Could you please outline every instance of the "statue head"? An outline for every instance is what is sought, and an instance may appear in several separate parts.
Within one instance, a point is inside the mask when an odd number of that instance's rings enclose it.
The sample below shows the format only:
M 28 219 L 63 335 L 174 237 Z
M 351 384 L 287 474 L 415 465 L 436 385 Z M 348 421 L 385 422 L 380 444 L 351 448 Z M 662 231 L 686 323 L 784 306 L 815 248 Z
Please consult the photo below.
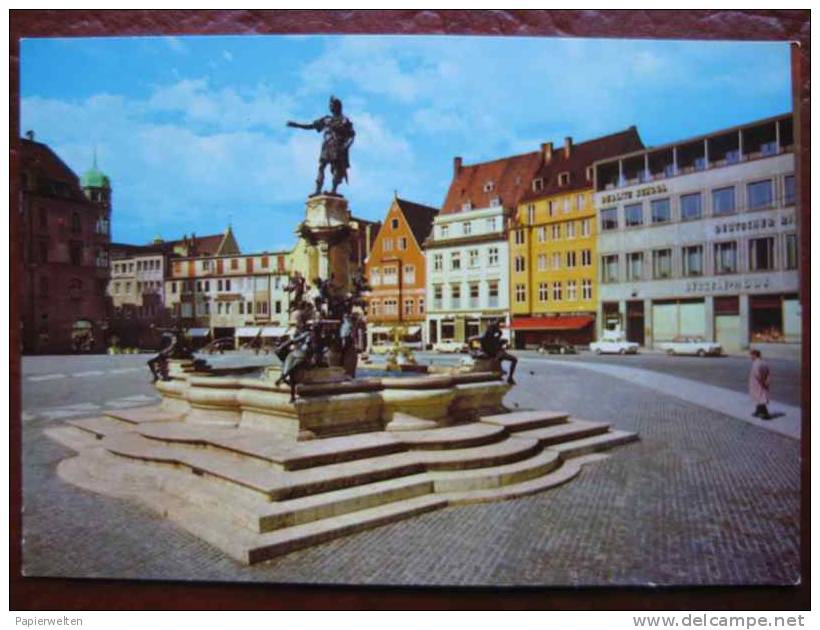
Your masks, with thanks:
M 330 96 L 329 105 L 331 113 L 335 115 L 340 115 L 342 112 L 342 101 L 334 96 Z

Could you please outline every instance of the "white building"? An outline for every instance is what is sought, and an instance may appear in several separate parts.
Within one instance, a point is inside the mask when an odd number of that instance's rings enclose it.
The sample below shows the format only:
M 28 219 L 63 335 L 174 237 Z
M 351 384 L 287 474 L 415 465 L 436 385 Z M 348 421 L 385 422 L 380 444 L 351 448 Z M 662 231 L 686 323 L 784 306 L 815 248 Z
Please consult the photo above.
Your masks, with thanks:
M 701 336 L 721 343 L 726 351 L 738 351 L 751 343 L 800 341 L 799 285 L 792 117 L 784 115 L 603 161 L 595 164 L 596 189 L 595 198 L 599 223 L 600 288 L 599 329 L 621 326 L 629 339 L 647 346 L 682 335 Z
M 448 340 L 464 341 L 484 330 L 487 320 L 497 318 L 509 325 L 509 248 L 505 227 L 504 207 L 489 208 L 436 216 L 432 234 L 425 244 L 427 263 L 426 299 L 428 309 L 426 321 L 427 343 Z

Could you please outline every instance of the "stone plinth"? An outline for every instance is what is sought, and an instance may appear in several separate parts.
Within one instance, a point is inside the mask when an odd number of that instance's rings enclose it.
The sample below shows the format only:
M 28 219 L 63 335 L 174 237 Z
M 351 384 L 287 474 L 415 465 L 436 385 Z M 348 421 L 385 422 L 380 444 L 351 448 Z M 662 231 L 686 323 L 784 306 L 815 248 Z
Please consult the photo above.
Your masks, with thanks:
M 333 288 L 338 291 L 345 291 L 349 289 L 351 245 L 353 229 L 350 224 L 351 216 L 346 199 L 340 196 L 318 195 L 308 199 L 306 203 L 305 218 L 295 231 L 299 238 L 292 259 L 292 271 L 297 271 L 311 283 L 315 277 L 327 279 L 333 274 Z

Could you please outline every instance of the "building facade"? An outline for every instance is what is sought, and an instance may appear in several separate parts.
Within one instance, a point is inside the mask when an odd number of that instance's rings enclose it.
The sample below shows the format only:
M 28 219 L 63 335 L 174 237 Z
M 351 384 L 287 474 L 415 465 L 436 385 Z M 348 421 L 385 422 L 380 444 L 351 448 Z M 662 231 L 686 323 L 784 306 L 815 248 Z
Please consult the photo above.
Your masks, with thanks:
M 108 278 L 111 210 L 111 187 L 109 178 L 97 169 L 96 162 L 80 179 L 47 145 L 35 141 L 33 133 L 20 140 L 20 190 L 19 199 L 20 227 L 20 294 L 23 353 L 59 353 L 77 351 L 100 351 L 104 348 L 108 325 L 109 309 L 106 296 Z
M 796 342 L 800 340 L 800 311 L 798 297 L 798 264 L 792 116 L 783 115 L 679 142 L 632 153 L 595 163 L 595 202 L 598 209 L 600 286 L 599 329 L 621 326 L 629 339 L 645 346 L 684 335 L 698 336 L 721 343 L 726 351 L 737 351 L 759 342 Z
M 514 344 L 517 348 L 536 347 L 542 342 L 559 339 L 572 344 L 587 344 L 594 339 L 598 298 L 597 277 L 597 233 L 596 212 L 593 198 L 594 184 L 593 164 L 596 160 L 643 148 L 637 129 L 633 127 L 624 131 L 577 144 L 570 138 L 565 138 L 563 147 L 554 149 L 552 143 L 542 144 L 542 166 L 533 175 L 529 189 L 524 194 L 513 217 L 509 233 L 511 326 Z
M 395 197 L 390 206 L 365 264 L 365 272 L 372 289 L 367 299 L 368 312 L 367 345 L 392 341 L 391 330 L 394 326 L 404 327 L 404 344 L 418 347 L 422 346 L 422 330 L 424 326 L 426 305 L 426 265 L 422 245 L 430 233 L 434 219 L 438 213 L 437 209 Z
M 509 251 L 507 224 L 531 182 L 533 173 L 541 166 L 542 154 L 538 151 L 471 165 L 464 165 L 460 157 L 455 157 L 453 178 L 440 213 L 435 219 L 433 229 L 424 246 L 427 262 L 427 315 L 424 333 L 427 345 L 447 340 L 464 341 L 483 332 L 490 320 L 500 319 L 508 335 L 509 317 Z
M 288 325 L 288 295 L 285 290 L 288 280 L 286 252 L 261 253 L 174 258 L 170 263 L 170 276 L 165 282 L 165 297 L 167 306 L 189 330 L 189 334 L 202 345 L 208 340 L 233 339 L 238 347 L 258 337 L 277 337 L 283 335 Z

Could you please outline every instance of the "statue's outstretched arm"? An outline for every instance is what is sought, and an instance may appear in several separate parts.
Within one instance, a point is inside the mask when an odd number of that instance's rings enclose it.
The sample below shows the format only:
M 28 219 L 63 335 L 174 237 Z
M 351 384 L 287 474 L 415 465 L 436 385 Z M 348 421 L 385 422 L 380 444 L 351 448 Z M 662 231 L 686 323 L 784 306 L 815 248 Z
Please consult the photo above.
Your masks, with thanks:
M 293 121 L 287 121 L 287 126 L 290 127 L 311 130 L 315 129 L 315 124 L 313 123 L 304 124 Z

